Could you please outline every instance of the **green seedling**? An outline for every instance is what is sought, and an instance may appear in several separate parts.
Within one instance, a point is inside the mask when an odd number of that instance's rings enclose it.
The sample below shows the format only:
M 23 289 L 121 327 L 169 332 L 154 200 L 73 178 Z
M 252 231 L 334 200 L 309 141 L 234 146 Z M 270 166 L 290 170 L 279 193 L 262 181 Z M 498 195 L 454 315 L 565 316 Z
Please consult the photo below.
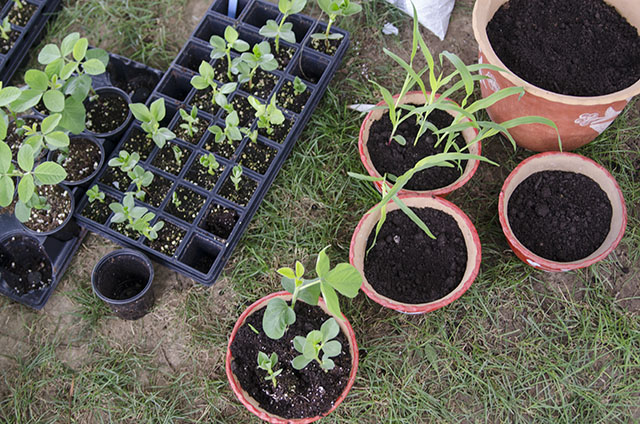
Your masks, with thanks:
M 190 113 L 187 113 L 184 109 L 180 109 L 179 112 L 181 117 L 185 122 L 180 124 L 180 128 L 186 131 L 189 137 L 193 137 L 196 131 L 193 126 L 199 124 L 199 118 L 197 117 L 198 109 L 194 105 Z
M 334 368 L 335 364 L 331 358 L 340 354 L 342 349 L 341 342 L 334 340 L 340 331 L 340 327 L 334 318 L 330 318 L 323 323 L 320 330 L 313 330 L 307 334 L 306 338 L 301 336 L 296 336 L 293 341 L 294 347 L 301 354 L 292 360 L 292 365 L 295 369 L 300 370 L 306 367 L 311 361 L 315 360 L 325 372 Z M 322 351 L 322 358 L 319 357 Z
M 276 96 L 272 96 L 269 104 L 262 104 L 259 100 L 252 96 L 248 96 L 248 100 L 250 104 L 256 111 L 255 116 L 258 120 L 258 128 L 262 128 L 266 130 L 267 134 L 272 135 L 274 130 L 272 125 L 280 125 L 284 122 L 285 118 L 284 114 L 276 107 Z
M 11 31 L 11 25 L 9 21 L 9 17 L 8 16 L 3 19 L 1 26 L 0 24 L 0 36 L 5 40 L 9 40 L 10 38 L 9 34 Z
M 145 193 L 142 189 L 143 187 L 147 187 L 152 183 L 154 176 L 150 171 L 145 171 L 140 165 L 136 165 L 134 168 L 127 173 L 128 176 L 136 186 L 135 197 L 141 200 L 145 199 Z
M 152 139 L 159 148 L 163 148 L 167 141 L 172 140 L 176 137 L 174 133 L 167 128 L 163 127 L 160 127 L 160 123 L 165 116 L 166 112 L 164 100 L 161 98 L 154 101 L 148 108 L 142 103 L 129 104 L 129 107 L 136 119 L 142 122 L 141 127 L 147 134 L 147 137 Z
M 20 120 L 10 106 L 10 104 L 20 97 L 21 93 L 20 88 L 9 86 L 5 88 L 0 80 L 0 140 L 6 139 L 9 122 L 9 118 L 5 109 L 6 107 L 10 114 L 14 117 L 17 127 L 20 127 L 25 123 L 21 120 Z
M 99 188 L 97 184 L 91 187 L 91 188 L 87 190 L 86 194 L 90 203 L 92 203 L 95 201 L 99 201 L 100 203 L 104 203 L 105 198 L 105 194 L 99 190 Z
M 23 144 L 18 151 L 16 168 L 12 162 L 12 155 L 11 148 L 4 142 L 0 140 L 0 206 L 4 208 L 10 205 L 13 201 L 16 191 L 14 178 L 19 181 L 17 188 L 18 199 L 15 205 L 15 216 L 21 222 L 26 222 L 30 217 L 32 208 L 43 209 L 48 208 L 45 198 L 37 194 L 37 187 L 45 185 L 54 185 L 63 181 L 67 175 L 66 171 L 59 164 L 49 161 L 36 165 L 34 148 L 29 144 Z
M 181 206 L 182 202 L 181 202 L 177 193 L 178 192 L 173 192 L 172 197 L 172 202 L 175 207 L 178 208 Z
M 212 103 L 216 104 L 227 112 L 231 112 L 233 109 L 232 105 L 229 103 L 226 96 L 234 91 L 237 87 L 237 83 L 228 83 L 218 86 L 218 84 L 214 79 L 214 70 L 212 66 L 204 60 L 199 67 L 199 75 L 193 76 L 190 82 L 192 86 L 198 90 L 203 90 L 209 88 L 212 90 Z
M 131 154 L 124 150 L 120 150 L 118 156 L 113 158 L 109 160 L 108 165 L 112 167 L 120 168 L 122 171 L 127 172 L 131 171 L 136 165 L 140 159 L 139 153 L 135 152 Z
M 299 299 L 311 305 L 317 305 L 321 293 L 329 311 L 334 317 L 341 319 L 342 315 L 338 298 L 336 291 L 345 296 L 352 298 L 356 296 L 362 284 L 362 277 L 355 267 L 347 263 L 341 263 L 330 269 L 330 261 L 325 248 L 319 253 L 315 269 L 317 277 L 312 279 L 303 279 L 305 270 L 303 264 L 296 260 L 295 270 L 287 267 L 281 268 L 276 271 L 282 276 L 281 283 L 285 290 L 292 294 L 290 305 L 281 298 L 274 298 L 268 302 L 263 318 L 263 330 L 267 336 L 273 339 L 280 339 L 284 334 L 290 325 L 296 321 L 296 315 L 294 309 L 296 303 Z
M 224 129 L 216 125 L 212 125 L 212 126 L 208 128 L 208 131 L 215 135 L 214 139 L 216 143 L 223 143 L 225 139 L 229 144 L 233 144 L 234 141 L 242 140 L 242 134 L 240 128 L 238 127 L 239 123 L 239 118 L 237 112 L 233 111 L 225 117 L 225 125 Z
M 256 143 L 257 143 L 258 131 L 254 129 L 255 130 L 250 130 L 247 128 L 243 127 L 239 129 L 244 135 L 248 137 L 251 142 Z
M 211 58 L 216 59 L 221 58 L 226 56 L 227 60 L 227 76 L 230 81 L 232 78 L 232 62 L 230 53 L 232 48 L 238 52 L 246 52 L 250 47 L 248 43 L 240 39 L 237 31 L 232 26 L 226 26 L 224 34 L 224 40 L 221 36 L 213 35 L 210 39 L 210 44 L 212 47 Z
M 150 240 L 154 240 L 158 237 L 158 233 L 164 226 L 164 221 L 159 221 L 152 226 L 150 222 L 155 218 L 155 214 L 144 207 L 135 206 L 134 193 L 129 192 L 124 195 L 122 203 L 114 202 L 108 206 L 114 213 L 111 222 L 116 223 L 120 223 L 127 222 L 126 228 L 131 229 L 143 235 Z
M 220 165 L 218 161 L 216 159 L 214 154 L 211 153 L 207 155 L 200 156 L 199 161 L 199 162 L 203 167 L 207 168 L 207 172 L 211 175 L 215 175 L 217 169 L 218 170 L 220 166 Z
M 289 16 L 300 12 L 303 10 L 306 4 L 306 0 L 279 0 L 278 7 L 283 16 L 278 24 L 275 20 L 268 20 L 264 26 L 260 28 L 259 32 L 262 36 L 275 39 L 275 46 L 276 52 L 279 52 L 279 42 L 280 38 L 288 42 L 292 43 L 296 42 L 295 34 L 293 30 L 293 24 L 285 21 Z
M 68 150 L 69 142 L 69 136 L 63 131 L 56 130 L 62 118 L 62 114 L 54 114 L 43 119 L 41 123 L 36 122 L 30 127 L 26 125 L 22 127 L 25 137 L 24 144 L 30 145 L 33 149 L 34 157 L 37 158 L 45 147 L 50 150 L 61 150 L 65 152 Z
M 265 380 L 270 380 L 275 388 L 277 387 L 277 383 L 276 378 L 281 374 L 282 370 L 273 371 L 278 361 L 278 355 L 274 352 L 269 356 L 263 352 L 260 351 L 257 358 L 258 368 L 266 371 L 268 375 L 265 378 Z
M 253 77 L 257 70 L 261 69 L 265 71 L 270 71 L 274 70 L 279 66 L 277 61 L 271 52 L 271 47 L 267 41 L 263 41 L 254 46 L 251 52 L 244 53 L 239 57 L 233 60 L 232 67 L 232 71 L 238 75 L 238 82 L 243 83 L 248 82 L 250 88 L 253 88 Z
M 293 84 L 294 94 L 297 96 L 305 92 L 307 88 L 307 86 L 300 78 L 296 76 L 293 82 Z
M 13 2 L 16 6 L 18 9 L 22 9 L 24 6 L 24 4 L 22 0 L 13 0 Z
M 241 165 L 237 165 L 232 168 L 230 179 L 234 185 L 236 191 L 240 190 L 239 189 L 239 185 L 241 181 L 242 173 L 243 173 Z
M 328 49 L 330 39 L 341 39 L 344 35 L 337 33 L 331 34 L 330 30 L 333 24 L 338 17 L 344 17 L 359 13 L 363 8 L 358 4 L 349 0 L 318 0 L 318 4 L 322 10 L 324 12 L 328 15 L 329 19 L 325 33 L 316 33 L 311 35 L 312 39 L 325 40 L 325 44 Z
M 177 161 L 178 166 L 180 166 L 182 162 L 181 161 L 184 154 L 178 145 L 173 144 L 171 147 L 176 163 Z

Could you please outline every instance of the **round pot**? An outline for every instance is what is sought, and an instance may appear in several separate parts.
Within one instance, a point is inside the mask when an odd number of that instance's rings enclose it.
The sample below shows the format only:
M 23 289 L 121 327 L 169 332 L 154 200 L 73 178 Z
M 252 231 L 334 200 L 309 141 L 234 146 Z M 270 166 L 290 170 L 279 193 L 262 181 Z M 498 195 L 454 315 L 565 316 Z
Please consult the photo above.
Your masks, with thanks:
M 511 72 L 499 72 L 483 70 L 482 73 L 490 78 L 481 82 L 482 97 L 486 97 L 498 90 L 513 86 L 523 87 L 526 93 L 520 98 L 515 94 L 496 103 L 487 109 L 492 120 L 498 123 L 519 117 L 531 115 L 541 116 L 553 120 L 558 128 L 563 150 L 574 150 L 588 143 L 605 130 L 624 108 L 632 97 L 640 93 L 640 80 L 623 90 L 600 96 L 582 97 L 558 94 L 533 85 L 520 78 Z M 488 39 L 486 28 L 495 13 L 507 0 L 477 0 L 474 7 L 472 24 L 475 37 L 479 46 L 479 63 L 488 63 L 509 71 L 495 53 Z M 527 124 L 508 129 L 518 145 L 529 150 L 540 152 L 544 151 L 559 150 L 556 130 L 543 124 Z M 606 0 L 624 17 L 633 25 L 640 29 L 640 10 L 634 0 Z
M 103 146 L 101 142 L 96 138 L 92 136 L 87 135 L 71 136 L 70 139 L 70 144 L 74 142 L 74 140 L 84 139 L 89 141 L 98 147 L 100 154 L 100 159 L 95 170 L 92 173 L 88 174 L 83 178 L 79 180 L 75 181 L 64 180 L 63 183 L 69 186 L 87 187 L 88 185 L 93 179 L 101 169 L 105 159 L 105 151 Z M 47 158 L 48 161 L 56 161 L 57 155 L 60 153 L 57 151 L 49 151 Z
M 520 163 L 510 174 L 505 181 L 500 193 L 498 206 L 500 223 L 508 243 L 518 258 L 529 265 L 542 270 L 555 272 L 572 270 L 589 266 L 605 258 L 618 244 L 622 238 L 626 227 L 626 207 L 622 193 L 617 183 L 608 171 L 598 164 L 587 158 L 576 154 L 568 153 L 548 152 L 532 156 Z M 580 173 L 594 180 L 606 194 L 611 204 L 612 210 L 611 224 L 609 232 L 601 246 L 590 255 L 580 260 L 569 262 L 559 262 L 546 259 L 534 253 L 524 246 L 515 236 L 508 220 L 508 204 L 511 196 L 518 185 L 532 174 L 542 171 L 563 171 Z
M 63 189 L 69 196 L 71 203 L 70 210 L 64 221 L 57 227 L 48 231 L 37 231 L 30 228 L 24 223 L 20 223 L 27 233 L 36 237 L 47 236 L 51 236 L 61 241 L 67 241 L 78 235 L 79 229 L 73 217 L 75 206 L 75 198 L 68 186 L 61 184 L 57 184 L 57 186 Z
M 41 243 L 34 237 L 28 235 L 21 231 L 14 231 L 4 235 L 0 239 L 0 283 L 8 285 L 16 295 L 21 296 L 49 286 L 53 278 L 53 268 L 51 260 Z M 31 270 L 36 272 L 26 272 Z
M 153 305 L 155 300 L 152 285 L 154 274 L 153 266 L 145 255 L 135 250 L 129 249 L 121 249 L 109 253 L 100 259 L 93 269 L 91 280 L 94 293 L 107 304 L 118 317 L 127 320 L 136 320 L 147 314 Z
M 86 130 L 88 133 L 96 137 L 105 139 L 110 140 L 114 140 L 119 138 L 122 134 L 130 122 L 132 117 L 132 113 L 128 106 L 131 102 L 129 96 L 122 90 L 116 87 L 111 86 L 107 87 L 102 87 L 95 90 L 96 94 L 99 96 L 105 94 L 114 94 L 124 99 L 127 105 L 127 117 L 122 124 L 116 128 L 108 132 L 102 133 L 97 133 L 87 129 Z M 88 99 L 85 102 L 85 107 L 86 107 Z
M 233 357 L 231 351 L 231 345 L 235 338 L 239 329 L 245 322 L 248 317 L 259 309 L 265 308 L 270 300 L 277 297 L 281 298 L 286 301 L 291 300 L 291 294 L 285 291 L 281 291 L 262 298 L 250 305 L 241 315 L 236 323 L 230 336 L 226 354 L 226 363 L 225 368 L 227 377 L 233 391 L 242 404 L 252 413 L 261 419 L 273 424 L 306 424 L 319 420 L 322 416 L 312 417 L 297 419 L 286 419 L 270 413 L 261 408 L 255 399 L 250 396 L 241 386 L 231 368 Z M 343 316 L 341 320 L 336 319 L 343 333 L 349 341 L 349 350 L 352 361 L 352 365 L 347 385 L 339 397 L 334 403 L 332 408 L 326 413 L 323 416 L 327 415 L 337 408 L 340 403 L 344 400 L 353 385 L 357 371 L 359 354 L 354 332 L 349 322 Z M 325 313 L 330 314 L 323 299 L 320 297 L 318 305 Z
M 373 177 L 383 177 L 376 169 L 371 160 L 367 145 L 371 126 L 374 122 L 382 118 L 384 114 L 389 112 L 385 109 L 372 109 L 366 116 L 361 126 L 359 134 L 358 145 L 361 160 L 369 175 Z M 477 170 L 479 164 L 479 160 L 468 160 L 465 168 L 459 179 L 447 186 L 433 190 L 415 191 L 414 190 L 402 189 L 398 194 L 445 196 L 451 192 L 459 188 L 467 182 Z M 426 99 L 421 91 L 413 91 L 406 94 L 400 103 L 405 104 L 405 103 L 424 104 Z M 475 128 L 468 128 L 461 133 L 468 144 L 477 136 L 478 132 Z M 469 147 L 468 153 L 476 155 L 481 155 L 481 143 L 479 142 Z M 382 182 L 378 181 L 373 183 L 379 191 L 382 191 Z M 375 106 L 385 106 L 386 102 L 382 101 Z M 454 118 L 457 114 L 448 111 Z M 386 182 L 388 187 L 393 186 L 388 182 Z M 394 96 L 394 100 L 398 98 L 399 94 Z
M 430 302 L 419 304 L 408 304 L 391 299 L 378 293 L 367 280 L 364 270 L 364 263 L 367 243 L 370 233 L 374 231 L 381 214 L 379 209 L 374 211 L 375 207 L 368 211 L 360 220 L 354 232 L 351 240 L 349 256 L 350 263 L 357 268 L 363 277 L 362 289 L 369 298 L 381 305 L 407 314 L 418 314 L 430 312 L 447 305 L 457 299 L 469 288 L 479 272 L 481 260 L 481 247 L 479 237 L 470 219 L 454 204 L 440 197 L 410 196 L 399 196 L 407 206 L 417 208 L 430 208 L 443 211 L 455 219 L 463 235 L 467 249 L 467 264 L 463 277 L 455 289 L 442 298 Z M 399 209 L 397 204 L 390 202 L 387 206 L 387 213 Z

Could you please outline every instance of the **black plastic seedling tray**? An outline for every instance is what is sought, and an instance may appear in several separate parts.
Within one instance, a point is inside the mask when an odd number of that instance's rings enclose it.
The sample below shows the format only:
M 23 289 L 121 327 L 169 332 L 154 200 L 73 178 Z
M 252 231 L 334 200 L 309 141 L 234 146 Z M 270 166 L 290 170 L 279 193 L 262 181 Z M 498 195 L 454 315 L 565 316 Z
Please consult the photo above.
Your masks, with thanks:
M 4 280 L 0 278 L 0 293 L 18 302 L 38 310 L 43 307 L 57 286 L 72 258 L 88 231 L 86 228 L 80 228 L 76 236 L 67 241 L 61 241 L 51 236 L 36 236 L 45 249 L 52 263 L 53 271 L 52 283 L 47 287 L 21 296 L 15 293 Z M 124 90 L 132 97 L 144 102 L 162 77 L 164 72 L 149 67 L 124 57 L 110 53 L 110 59 L 107 72 L 95 78 L 93 84 L 95 88 L 101 87 L 116 86 Z M 10 232 L 17 231 L 28 234 L 13 215 L 5 214 L 0 214 L 0 234 L 4 235 Z M 73 193 L 76 206 L 81 199 L 85 197 L 85 188 L 73 188 Z M 107 156 L 112 152 L 114 145 L 103 141 L 103 146 Z M 123 83 L 123 75 L 129 75 L 132 81 L 144 81 L 134 84 Z
M 207 131 L 195 144 L 178 139 L 172 141 L 189 156 L 174 173 L 156 168 L 158 157 L 163 154 L 161 148 L 151 145 L 138 163 L 155 174 L 154 181 L 161 181 L 165 191 L 159 200 L 137 201 L 138 205 L 146 207 L 170 229 L 181 236 L 175 246 L 160 246 L 164 253 L 153 249 L 145 237 L 132 233 L 130 238 L 119 232 L 111 221 L 111 215 L 100 223 L 87 218 L 87 212 L 97 206 L 89 204 L 86 198 L 81 200 L 76 210 L 76 218 L 86 227 L 125 246 L 142 250 L 164 265 L 181 272 L 205 285 L 212 285 L 219 275 L 315 108 L 340 64 L 349 44 L 349 33 L 338 28 L 332 30 L 344 36 L 332 57 L 310 48 L 311 34 L 325 30 L 325 24 L 303 15 L 293 15 L 287 19 L 293 23 L 298 43 L 292 44 L 280 40 L 281 45 L 295 50 L 293 56 L 286 67 L 270 72 L 278 78 L 275 88 L 266 98 L 260 98 L 263 103 L 276 95 L 286 82 L 291 82 L 298 76 L 307 84 L 310 95 L 301 113 L 282 108 L 285 118 L 293 124 L 286 138 L 280 142 L 259 135 L 257 145 L 245 137 L 237 147 L 221 149 L 214 148 L 213 135 Z M 240 38 L 252 45 L 266 39 L 257 33 L 267 19 L 279 19 L 280 14 L 276 5 L 259 0 L 239 0 L 236 19 L 227 18 L 227 0 L 215 0 L 156 88 L 147 104 L 158 98 L 165 99 L 167 114 L 164 124 L 174 131 L 181 121 L 178 111 L 181 107 L 189 112 L 196 90 L 189 84 L 203 59 L 215 66 L 216 60 L 211 60 L 209 40 L 212 35 L 223 36 L 225 27 L 230 24 L 238 30 Z M 213 152 L 224 169 L 212 186 L 200 187 L 188 177 L 199 165 L 199 157 Z M 231 169 L 239 163 L 243 169 L 243 182 L 256 187 L 253 194 L 246 204 L 236 203 L 230 185 Z M 186 191 L 200 200 L 201 206 L 185 219 L 177 217 L 171 201 L 174 192 L 180 194 Z M 95 181 L 106 196 L 119 201 L 130 188 L 108 184 L 112 170 L 105 166 Z M 236 221 L 229 234 L 218 234 L 206 224 L 209 213 L 224 213 Z M 224 126 L 224 112 L 220 110 L 213 114 L 200 110 L 198 116 L 209 124 Z M 132 152 L 130 141 L 131 131 L 139 131 L 139 123 L 134 123 L 110 156 L 115 157 L 121 149 Z M 270 157 L 269 165 L 249 166 L 247 157 L 257 150 Z M 229 96 L 229 101 L 248 96 L 245 83 Z M 258 125 L 254 120 L 251 130 Z
M 16 70 L 28 55 L 30 48 L 38 39 L 45 27 L 48 20 L 59 8 L 61 0 L 26 0 L 26 3 L 37 7 L 36 11 L 24 26 L 12 25 L 12 32 L 16 33 L 17 37 L 11 49 L 5 54 L 0 54 L 0 79 L 5 85 L 8 84 Z M 4 19 L 14 6 L 13 0 L 4 1 L 0 14 L 0 20 Z

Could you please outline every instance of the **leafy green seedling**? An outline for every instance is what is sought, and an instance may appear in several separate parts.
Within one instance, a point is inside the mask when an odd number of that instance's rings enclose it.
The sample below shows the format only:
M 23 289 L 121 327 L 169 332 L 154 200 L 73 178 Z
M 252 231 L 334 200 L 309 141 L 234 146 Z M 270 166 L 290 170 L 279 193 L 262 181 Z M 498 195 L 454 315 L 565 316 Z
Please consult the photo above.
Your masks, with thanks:
M 230 54 L 231 48 L 239 52 L 246 52 L 250 47 L 248 43 L 240 39 L 237 31 L 232 26 L 226 26 L 224 33 L 224 40 L 221 36 L 213 35 L 210 39 L 210 44 L 212 47 L 211 58 L 216 59 L 221 58 L 226 56 L 227 60 L 227 76 L 230 81 L 232 78 L 232 62 Z
M 127 222 L 126 227 L 135 231 L 145 236 L 150 240 L 156 240 L 158 233 L 164 226 L 164 221 L 159 221 L 152 226 L 150 222 L 155 218 L 155 214 L 144 207 L 135 206 L 134 193 L 129 192 L 124 195 L 122 203 L 114 202 L 108 206 L 114 213 L 111 221 L 114 223 L 120 223 Z
M 273 339 L 280 339 L 291 324 L 296 321 L 296 315 L 294 309 L 296 303 L 299 299 L 311 305 L 317 305 L 321 293 L 330 313 L 341 320 L 342 315 L 338 298 L 336 291 L 345 296 L 353 298 L 357 295 L 362 283 L 362 277 L 355 267 L 347 263 L 341 263 L 330 269 L 330 261 L 326 253 L 327 247 L 319 253 L 315 269 L 317 277 L 313 279 L 303 279 L 305 268 L 300 262 L 296 261 L 295 270 L 287 267 L 281 268 L 277 271 L 282 277 L 281 282 L 285 290 L 292 294 L 291 304 L 289 305 L 281 298 L 274 298 L 268 302 L 263 318 L 263 329 L 266 335 Z
M 241 181 L 242 173 L 243 173 L 241 165 L 237 165 L 232 168 L 232 172 L 230 178 L 230 179 L 234 185 L 236 191 L 240 190 L 239 189 L 239 185 Z
M 124 150 L 120 150 L 118 156 L 113 158 L 109 160 L 108 165 L 112 167 L 120 168 L 122 171 L 127 172 L 131 171 L 136 165 L 140 159 L 139 153 L 135 152 L 131 154 Z
M 21 92 L 20 88 L 9 86 L 5 88 L 0 80 L 0 140 L 6 139 L 9 122 L 8 116 L 4 109 L 6 107 L 9 111 L 16 118 L 15 113 L 9 105 L 21 96 Z M 15 122 L 18 127 L 22 126 L 24 122 L 18 118 Z
M 181 206 L 182 202 L 181 202 L 177 193 L 178 192 L 173 192 L 172 197 L 172 204 L 178 208 Z
M 303 10 L 306 4 L 306 0 L 279 0 L 278 7 L 283 16 L 282 17 L 279 24 L 274 20 L 267 20 L 266 24 L 259 30 L 260 35 L 270 38 L 275 38 L 275 46 L 276 52 L 279 52 L 279 42 L 280 38 L 288 42 L 292 43 L 296 42 L 295 34 L 293 30 L 293 24 L 285 21 L 289 16 L 300 12 Z
M 199 119 L 197 116 L 198 110 L 194 105 L 190 113 L 187 113 L 184 109 L 180 109 L 179 112 L 181 117 L 185 122 L 180 124 L 180 128 L 184 129 L 190 137 L 193 137 L 195 133 L 194 125 L 198 125 Z
M 212 125 L 212 126 L 208 128 L 208 131 L 215 135 L 214 139 L 216 143 L 223 143 L 226 138 L 229 144 L 233 144 L 233 142 L 242 139 L 242 134 L 240 128 L 238 127 L 239 123 L 239 118 L 237 112 L 233 111 L 225 117 L 225 125 L 224 129 L 223 129 L 216 125 Z
M 293 84 L 294 94 L 297 96 L 305 92 L 307 88 L 307 85 L 297 76 L 296 76 L 293 82 Z
M 184 154 L 178 145 L 174 144 L 171 147 L 175 160 L 179 167 L 180 165 L 181 167 L 181 161 Z
M 69 136 L 64 132 L 56 129 L 63 115 L 59 114 L 54 114 L 43 119 L 41 123 L 36 122 L 30 127 L 26 125 L 22 127 L 24 131 L 25 138 L 24 143 L 30 145 L 33 149 L 34 157 L 37 158 L 45 147 L 51 150 L 58 150 L 67 151 L 69 144 Z
M 214 70 L 212 66 L 204 60 L 199 67 L 199 75 L 193 76 L 190 82 L 192 86 L 198 90 L 203 90 L 210 87 L 212 91 L 212 103 L 217 105 L 230 113 L 233 109 L 226 96 L 234 91 L 237 87 L 237 83 L 228 83 L 218 86 L 218 84 L 214 79 Z
M 9 21 L 9 17 L 8 16 L 3 19 L 1 26 L 0 24 L 0 36 L 5 40 L 9 40 L 10 37 L 9 34 L 11 31 L 11 25 Z
M 167 128 L 163 127 L 160 127 L 160 122 L 165 116 L 166 112 L 164 100 L 163 98 L 159 98 L 152 103 L 149 109 L 142 103 L 129 104 L 129 107 L 136 119 L 142 122 L 141 127 L 147 134 L 147 137 L 152 139 L 159 148 L 163 148 L 167 141 L 174 139 L 176 137 L 174 133 Z
M 54 185 L 63 181 L 67 175 L 66 171 L 59 164 L 49 161 L 36 165 L 35 160 L 35 153 L 33 147 L 28 144 L 23 144 L 18 151 L 17 159 L 18 169 L 13 165 L 11 148 L 4 142 L 0 140 L 0 207 L 7 207 L 12 203 L 16 191 L 14 178 L 19 179 L 17 187 L 18 200 L 15 206 L 15 217 L 22 222 L 26 222 L 30 217 L 32 207 L 42 209 L 47 208 L 46 199 L 37 194 L 37 187 L 44 185 Z
M 258 132 L 256 129 L 252 130 L 248 130 L 250 129 L 244 127 L 240 128 L 240 130 L 243 134 L 249 138 L 253 143 L 257 143 Z
M 214 154 L 210 153 L 211 154 L 201 156 L 199 159 L 199 163 L 204 167 L 207 168 L 207 172 L 211 175 L 215 175 L 216 170 L 218 170 L 220 166 L 219 162 L 216 159 Z
M 307 334 L 306 338 L 301 336 L 296 336 L 293 341 L 294 347 L 301 354 L 292 360 L 292 365 L 295 369 L 300 370 L 307 366 L 311 361 L 316 360 L 325 372 L 334 368 L 335 364 L 331 358 L 340 354 L 342 347 L 340 341 L 334 340 L 339 333 L 340 328 L 337 322 L 334 318 L 330 318 L 323 323 L 320 330 L 313 330 Z M 320 352 L 322 352 L 322 358 L 320 358 Z
M 23 1 L 19 0 L 13 0 L 14 3 L 18 9 L 22 9 L 24 6 L 24 5 Z
M 101 192 L 97 184 L 91 187 L 91 188 L 87 190 L 86 194 L 90 203 L 92 203 L 95 201 L 99 201 L 100 203 L 104 203 L 105 197 L 105 193 Z
M 358 4 L 349 0 L 318 0 L 318 3 L 321 9 L 328 15 L 329 19 L 325 33 L 316 33 L 311 35 L 312 39 L 325 40 L 325 44 L 328 48 L 329 40 L 334 39 L 339 39 L 343 37 L 343 35 L 338 33 L 331 34 L 330 31 L 331 27 L 337 18 L 342 16 L 346 17 L 360 12 L 362 7 Z
M 258 44 L 254 45 L 252 51 L 244 53 L 239 57 L 233 60 L 232 67 L 232 71 L 238 75 L 238 82 L 243 83 L 248 82 L 251 89 L 253 86 L 253 76 L 259 68 L 265 71 L 270 71 L 274 70 L 279 66 L 277 61 L 271 52 L 271 47 L 267 41 L 263 41 Z
M 259 100 L 252 96 L 248 96 L 248 100 L 250 104 L 256 111 L 255 116 L 258 120 L 258 128 L 264 128 L 269 135 L 273 134 L 274 129 L 273 129 L 272 125 L 279 125 L 283 123 L 285 119 L 284 114 L 276 107 L 276 96 L 272 96 L 269 104 L 262 104 Z
M 277 387 L 277 383 L 276 378 L 282 373 L 282 369 L 275 371 L 274 372 L 274 368 L 277 364 L 278 359 L 278 355 L 274 352 L 269 356 L 260 350 L 257 357 L 258 368 L 266 371 L 268 375 L 265 378 L 265 380 L 270 380 L 275 388 Z
M 126 173 L 128 176 L 136 186 L 135 197 L 144 201 L 146 193 L 142 189 L 142 187 L 148 187 L 152 182 L 154 177 L 153 173 L 149 171 L 145 171 L 140 165 L 136 165 L 133 169 Z

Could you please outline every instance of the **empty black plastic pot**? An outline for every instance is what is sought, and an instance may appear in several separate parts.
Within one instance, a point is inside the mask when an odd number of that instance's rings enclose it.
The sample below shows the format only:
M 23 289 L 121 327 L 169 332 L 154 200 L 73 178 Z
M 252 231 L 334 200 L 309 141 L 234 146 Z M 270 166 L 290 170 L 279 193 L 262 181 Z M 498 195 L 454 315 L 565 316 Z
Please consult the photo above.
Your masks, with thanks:
M 153 305 L 154 297 L 152 286 L 154 272 L 151 262 L 143 253 L 130 249 L 121 249 L 109 253 L 100 259 L 94 268 L 92 274 L 92 286 L 96 295 L 108 304 L 118 317 L 128 320 L 136 320 L 147 314 Z

